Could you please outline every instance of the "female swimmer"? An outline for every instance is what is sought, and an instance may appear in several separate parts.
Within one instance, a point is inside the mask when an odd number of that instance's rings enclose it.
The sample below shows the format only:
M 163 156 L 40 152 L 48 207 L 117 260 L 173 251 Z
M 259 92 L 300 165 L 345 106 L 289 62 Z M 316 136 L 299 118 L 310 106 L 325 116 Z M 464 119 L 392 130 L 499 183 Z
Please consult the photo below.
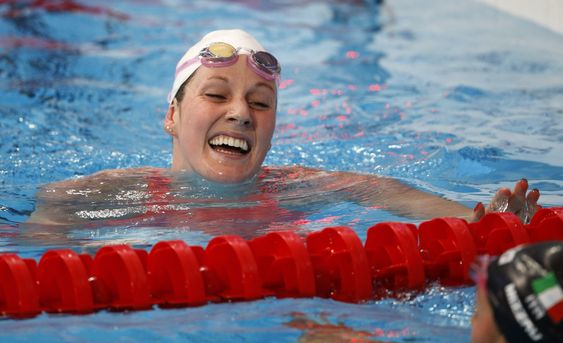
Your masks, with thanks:
M 311 185 L 319 191 L 332 191 L 345 201 L 353 201 L 364 206 L 377 206 L 410 218 L 425 219 L 441 216 L 454 216 L 476 221 L 487 212 L 500 210 L 518 213 L 523 220 L 531 218 L 538 205 L 539 191 L 533 190 L 527 193 L 528 184 L 524 179 L 516 183 L 514 191 L 504 188 L 497 191 L 487 209 L 480 203 L 472 210 L 458 203 L 415 189 L 389 177 L 345 172 L 329 172 L 303 167 L 263 168 L 262 164 L 270 148 L 276 122 L 276 112 L 278 100 L 278 84 L 281 68 L 278 62 L 253 36 L 241 30 L 219 30 L 207 34 L 187 51 L 177 64 L 173 85 L 168 97 L 168 108 L 164 121 L 164 129 L 172 138 L 172 161 L 170 169 L 144 168 L 103 171 L 86 177 L 49 184 L 38 193 L 36 208 L 29 219 L 29 223 L 50 224 L 70 224 L 104 218 L 103 214 L 111 213 L 113 219 L 126 218 L 159 211 L 135 210 L 92 212 L 70 204 L 82 204 L 86 195 L 88 204 L 113 198 L 108 195 L 123 186 L 124 176 L 136 173 L 148 174 L 150 179 L 147 199 L 153 199 L 156 192 L 160 203 L 168 201 L 160 194 L 167 194 L 166 186 L 178 175 L 192 175 L 215 184 L 240 185 L 251 187 L 267 172 L 279 174 L 279 179 L 324 180 Z M 279 192 L 279 187 L 260 187 L 264 199 L 271 198 L 272 188 Z M 339 191 L 339 185 L 346 185 L 346 191 Z M 156 184 L 162 188 L 151 189 L 150 184 Z M 193 182 L 184 178 L 182 182 Z M 246 195 L 241 191 L 241 199 Z

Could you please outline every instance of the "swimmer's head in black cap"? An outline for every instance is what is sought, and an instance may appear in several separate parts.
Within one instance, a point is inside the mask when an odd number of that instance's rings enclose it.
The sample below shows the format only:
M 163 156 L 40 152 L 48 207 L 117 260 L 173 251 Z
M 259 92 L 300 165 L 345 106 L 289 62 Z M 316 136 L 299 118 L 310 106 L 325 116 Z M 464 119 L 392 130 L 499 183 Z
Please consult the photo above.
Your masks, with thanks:
M 520 246 L 507 251 L 488 265 L 487 289 L 488 297 L 492 307 L 497 325 L 508 342 L 563 342 L 563 290 L 562 286 L 563 274 L 563 241 L 556 241 Z

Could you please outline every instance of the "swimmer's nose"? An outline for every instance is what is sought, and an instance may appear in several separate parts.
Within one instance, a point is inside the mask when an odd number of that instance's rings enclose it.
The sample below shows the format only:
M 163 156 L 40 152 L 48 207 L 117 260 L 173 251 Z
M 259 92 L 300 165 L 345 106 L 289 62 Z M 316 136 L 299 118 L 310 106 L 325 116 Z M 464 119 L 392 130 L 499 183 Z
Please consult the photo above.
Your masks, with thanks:
M 250 114 L 250 109 L 246 102 L 241 101 L 233 104 L 231 108 L 228 112 L 226 116 L 227 120 L 232 123 L 237 125 L 244 126 L 252 126 L 252 118 Z

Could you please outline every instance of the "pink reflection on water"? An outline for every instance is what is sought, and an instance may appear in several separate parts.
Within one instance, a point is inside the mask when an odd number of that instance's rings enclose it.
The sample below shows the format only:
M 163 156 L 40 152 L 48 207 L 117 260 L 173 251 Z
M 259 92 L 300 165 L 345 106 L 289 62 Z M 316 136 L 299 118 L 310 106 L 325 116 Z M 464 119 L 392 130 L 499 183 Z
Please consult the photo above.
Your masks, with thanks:
M 373 92 L 377 92 L 381 91 L 382 87 L 378 84 L 373 84 L 369 85 L 368 89 Z
M 290 79 L 286 79 L 288 80 L 282 80 L 279 85 L 280 90 L 281 89 L 284 89 L 288 87 L 294 83 L 294 80 Z
M 359 57 L 359 52 L 350 50 L 346 52 L 346 58 L 353 59 L 355 59 Z

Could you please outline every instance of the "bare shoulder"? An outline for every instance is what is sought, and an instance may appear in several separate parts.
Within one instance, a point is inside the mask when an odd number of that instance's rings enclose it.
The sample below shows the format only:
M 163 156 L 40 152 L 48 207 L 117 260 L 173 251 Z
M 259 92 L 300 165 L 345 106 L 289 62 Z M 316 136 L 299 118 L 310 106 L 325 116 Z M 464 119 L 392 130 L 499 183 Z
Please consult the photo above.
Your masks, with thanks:
M 58 190 L 84 190 L 90 187 L 98 187 L 107 183 L 113 184 L 114 186 L 120 182 L 120 179 L 126 176 L 138 175 L 154 173 L 160 173 L 167 170 L 163 168 L 142 167 L 138 168 L 114 169 L 103 170 L 89 175 L 54 182 L 43 185 L 39 190 L 37 194 L 38 199 L 47 196 L 51 199 L 56 199 L 69 194 L 69 192 L 58 192 Z
M 36 203 L 35 210 L 28 219 L 30 223 L 53 224 L 62 224 L 71 222 L 73 219 L 70 213 L 72 208 L 78 210 L 86 204 L 99 203 L 112 198 L 112 195 L 127 186 L 128 183 L 136 183 L 141 178 L 147 175 L 152 175 L 159 174 L 165 171 L 166 169 L 146 167 L 140 168 L 114 169 L 100 171 L 93 174 L 45 184 L 38 191 L 36 195 Z M 139 176 L 138 178 L 128 177 L 130 176 Z

